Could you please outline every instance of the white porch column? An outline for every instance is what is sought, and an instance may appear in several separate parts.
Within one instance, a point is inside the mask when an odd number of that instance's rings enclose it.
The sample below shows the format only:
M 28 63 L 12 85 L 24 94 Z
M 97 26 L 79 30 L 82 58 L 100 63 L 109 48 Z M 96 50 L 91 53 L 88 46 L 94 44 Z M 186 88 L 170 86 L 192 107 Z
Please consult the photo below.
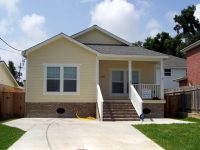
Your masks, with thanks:
M 132 83 L 132 61 L 130 59 L 128 62 L 128 74 L 129 88 L 129 99 L 130 97 L 130 86 Z
M 97 56 L 96 58 L 96 100 L 98 97 L 97 85 L 99 84 L 99 60 Z
M 160 63 L 160 88 L 161 98 L 163 101 L 164 97 L 164 73 L 163 60 L 161 60 Z
M 97 56 L 96 61 L 96 84 L 99 84 L 99 58 Z

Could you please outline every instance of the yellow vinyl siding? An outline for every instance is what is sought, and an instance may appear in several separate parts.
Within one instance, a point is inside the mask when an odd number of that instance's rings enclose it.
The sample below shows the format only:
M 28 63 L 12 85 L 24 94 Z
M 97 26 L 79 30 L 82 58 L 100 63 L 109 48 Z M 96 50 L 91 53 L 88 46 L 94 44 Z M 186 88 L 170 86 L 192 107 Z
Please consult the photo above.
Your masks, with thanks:
M 116 44 L 120 45 L 121 44 L 125 44 L 109 36 L 98 30 L 94 29 L 95 30 L 92 30 L 82 35 L 75 38 L 78 41 L 83 43 L 98 44 Z
M 27 68 L 28 66 L 27 77 L 27 96 L 26 101 L 29 102 L 96 102 L 96 55 L 65 39 L 61 37 L 61 39 L 55 41 L 47 45 L 40 48 L 40 49 L 36 50 L 28 55 Z M 45 64 L 80 64 L 80 95 L 45 95 L 44 92 L 44 83 L 45 75 L 44 77 L 45 69 Z
M 8 72 L 6 67 L 5 69 L 6 65 L 5 67 L 3 63 L 1 66 L 0 64 L 0 84 L 1 84 L 13 87 L 18 87 L 14 81 L 13 80 L 10 74 Z
M 113 99 L 111 100 L 120 99 L 128 99 L 128 96 L 115 96 L 111 95 L 111 71 L 116 69 L 119 70 L 124 70 L 128 71 L 128 61 L 115 61 L 105 60 L 101 60 L 100 63 L 100 73 L 99 78 L 100 82 L 100 86 L 104 99 Z M 140 83 L 147 84 L 153 84 L 154 82 L 154 75 L 155 71 L 154 70 L 155 62 L 143 61 L 133 61 L 132 64 L 132 69 L 134 70 L 138 70 L 140 74 Z

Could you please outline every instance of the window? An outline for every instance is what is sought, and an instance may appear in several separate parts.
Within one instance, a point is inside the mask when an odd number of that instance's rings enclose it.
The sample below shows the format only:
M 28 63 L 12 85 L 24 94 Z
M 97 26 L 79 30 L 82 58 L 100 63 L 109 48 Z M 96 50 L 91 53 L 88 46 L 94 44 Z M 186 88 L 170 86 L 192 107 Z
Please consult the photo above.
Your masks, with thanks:
M 64 67 L 64 92 L 76 92 L 77 90 L 77 68 L 75 67 Z
M 171 69 L 164 69 L 164 75 L 167 76 L 171 76 Z
M 59 92 L 60 90 L 60 67 L 47 67 L 47 91 L 50 92 Z
M 67 93 L 77 93 L 78 95 L 79 89 L 79 66 L 75 65 L 61 65 L 59 66 L 46 66 L 46 88 L 45 92 L 50 93 Z
M 124 71 L 112 71 L 112 93 L 124 93 Z
M 132 71 L 132 84 L 139 84 L 139 72 L 137 71 Z

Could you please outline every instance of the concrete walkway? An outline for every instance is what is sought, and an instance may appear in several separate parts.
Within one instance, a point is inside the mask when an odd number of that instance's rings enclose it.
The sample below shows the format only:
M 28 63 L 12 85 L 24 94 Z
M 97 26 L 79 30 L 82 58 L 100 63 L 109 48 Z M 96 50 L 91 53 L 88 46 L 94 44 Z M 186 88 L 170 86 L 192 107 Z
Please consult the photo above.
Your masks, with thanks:
M 133 127 L 131 125 L 137 122 L 100 122 L 96 120 L 92 121 L 88 121 L 75 119 L 57 119 L 45 118 L 41 119 L 31 118 L 24 118 L 15 120 L 5 123 L 7 125 L 19 128 L 23 130 L 27 131 L 20 139 L 9 148 L 9 150 L 134 150 L 161 150 L 162 148 L 156 144 Z

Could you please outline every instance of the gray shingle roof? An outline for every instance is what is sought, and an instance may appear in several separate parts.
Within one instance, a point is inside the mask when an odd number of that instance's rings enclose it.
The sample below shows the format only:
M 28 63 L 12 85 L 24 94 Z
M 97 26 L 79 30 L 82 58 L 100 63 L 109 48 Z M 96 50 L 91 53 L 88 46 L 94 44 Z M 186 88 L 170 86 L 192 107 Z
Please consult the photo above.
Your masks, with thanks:
M 164 67 L 167 68 L 186 68 L 186 60 L 182 58 L 176 57 L 171 55 L 167 55 L 170 57 L 168 59 L 164 60 Z
M 107 45 L 86 45 L 89 47 L 93 49 L 102 54 L 106 54 L 123 55 L 129 55 L 146 56 L 168 56 L 166 55 L 161 53 L 146 49 L 140 47 L 132 46 L 123 46 Z

